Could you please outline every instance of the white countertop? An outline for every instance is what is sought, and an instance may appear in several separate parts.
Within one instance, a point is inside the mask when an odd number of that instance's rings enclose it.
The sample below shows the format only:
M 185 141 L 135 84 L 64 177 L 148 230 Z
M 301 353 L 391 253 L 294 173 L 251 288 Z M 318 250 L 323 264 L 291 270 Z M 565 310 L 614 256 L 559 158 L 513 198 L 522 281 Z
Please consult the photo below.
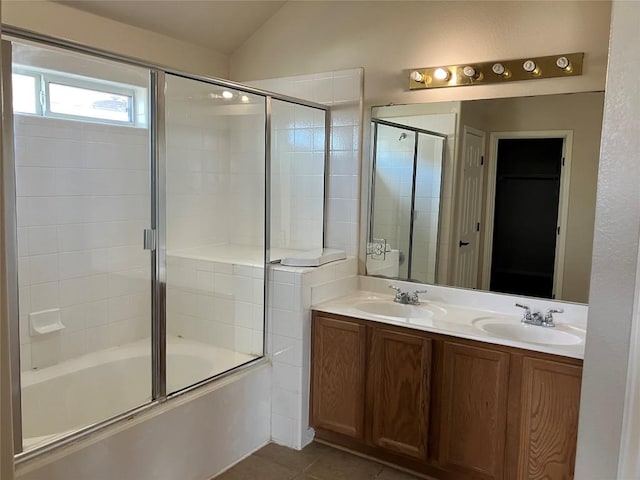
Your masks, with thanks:
M 521 317 L 491 310 L 475 308 L 447 303 L 426 300 L 422 300 L 420 306 L 413 308 L 394 303 L 392 295 L 360 290 L 333 300 L 313 305 L 313 309 L 323 312 L 346 316 L 457 337 L 580 359 L 584 357 L 584 346 L 585 332 L 584 325 L 565 323 L 558 316 L 555 320 L 555 328 L 520 324 Z M 485 322 L 495 322 L 516 329 L 525 336 L 530 332 L 532 336 L 554 335 L 546 330 L 552 330 L 570 338 L 579 337 L 580 343 L 568 345 L 526 341 L 490 334 L 478 326 Z M 374 311 L 392 308 L 388 305 L 397 305 L 408 312 L 407 318 L 371 313 L 366 310 Z

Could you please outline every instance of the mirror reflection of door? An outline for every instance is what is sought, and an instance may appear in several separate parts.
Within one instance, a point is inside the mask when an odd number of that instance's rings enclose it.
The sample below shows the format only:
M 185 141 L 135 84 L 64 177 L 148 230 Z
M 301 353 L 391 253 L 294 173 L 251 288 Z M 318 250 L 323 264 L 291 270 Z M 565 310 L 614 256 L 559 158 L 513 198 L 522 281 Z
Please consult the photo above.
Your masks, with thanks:
M 366 274 L 398 279 L 410 279 L 422 282 L 434 283 L 436 279 L 440 214 L 440 201 L 442 181 L 445 136 L 434 132 L 375 119 L 372 123 L 372 157 L 374 170 L 371 197 L 370 236 L 367 248 Z
M 481 224 L 483 193 L 484 163 L 485 132 L 464 125 L 463 131 L 462 152 L 462 175 L 460 185 L 460 203 L 458 252 L 455 284 L 460 287 L 471 288 L 477 288 L 478 283 L 481 233 Z
M 556 299 L 562 273 L 562 262 L 558 261 L 558 247 L 562 245 L 563 224 L 566 220 L 563 215 L 562 195 L 563 183 L 568 186 L 568 178 L 563 179 L 565 156 L 565 137 L 518 138 L 516 133 L 510 138 L 497 138 L 497 153 L 491 182 L 495 189 L 493 208 L 493 223 L 488 227 L 492 230 L 488 246 L 491 257 L 489 273 L 490 290 L 499 292 Z

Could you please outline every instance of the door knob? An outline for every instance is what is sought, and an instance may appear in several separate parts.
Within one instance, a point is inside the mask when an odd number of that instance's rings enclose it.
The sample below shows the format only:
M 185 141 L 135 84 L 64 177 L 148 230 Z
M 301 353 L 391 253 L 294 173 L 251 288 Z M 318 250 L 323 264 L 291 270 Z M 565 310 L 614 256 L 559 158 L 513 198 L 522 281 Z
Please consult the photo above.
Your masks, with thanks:
M 459 241 L 459 247 L 466 246 L 470 244 L 470 242 L 467 242 Z

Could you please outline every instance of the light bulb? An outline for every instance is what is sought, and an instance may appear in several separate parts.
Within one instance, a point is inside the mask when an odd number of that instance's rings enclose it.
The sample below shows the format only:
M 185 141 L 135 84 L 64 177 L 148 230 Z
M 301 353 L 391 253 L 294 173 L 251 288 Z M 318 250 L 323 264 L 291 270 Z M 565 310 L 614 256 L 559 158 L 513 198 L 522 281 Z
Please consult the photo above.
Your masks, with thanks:
M 556 61 L 556 63 L 557 67 L 563 70 L 567 71 L 571 71 L 572 67 L 571 63 L 567 57 L 563 56 L 560 56 Z
M 475 78 L 477 75 L 476 69 L 474 67 L 470 66 L 465 66 L 463 69 L 463 74 L 467 77 L 471 78 Z
M 492 67 L 492 71 L 497 75 L 505 75 L 506 71 L 506 69 L 503 64 L 499 63 L 495 63 Z
M 250 100 L 248 96 L 246 95 L 242 95 L 241 97 L 241 101 L 244 103 L 248 103 Z
M 434 72 L 434 78 L 438 80 L 444 81 L 449 79 L 450 75 L 450 73 L 447 69 L 441 68 L 437 68 Z
M 532 60 L 526 60 L 523 64 L 523 69 L 527 72 L 535 75 L 539 74 L 539 69 L 535 62 Z
M 223 98 L 228 99 L 234 98 L 233 97 L 233 93 L 229 91 L 226 90 L 222 92 L 222 94 Z
M 417 71 L 412 71 L 410 75 L 411 80 L 416 81 L 414 82 L 422 83 L 425 81 L 425 77 L 424 76 L 421 72 Z

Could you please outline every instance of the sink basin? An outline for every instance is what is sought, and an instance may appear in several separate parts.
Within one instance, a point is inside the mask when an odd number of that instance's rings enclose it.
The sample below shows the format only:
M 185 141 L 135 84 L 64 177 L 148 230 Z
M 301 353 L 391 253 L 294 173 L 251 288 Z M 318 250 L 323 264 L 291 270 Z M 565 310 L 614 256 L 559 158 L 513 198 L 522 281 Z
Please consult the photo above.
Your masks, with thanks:
M 407 320 L 417 323 L 421 320 L 430 320 L 437 316 L 446 314 L 446 309 L 433 304 L 425 303 L 418 305 L 408 305 L 396 303 L 389 301 L 381 301 L 373 302 L 365 302 L 357 304 L 353 307 L 363 312 L 371 315 L 388 318 Z
M 563 326 L 549 327 L 536 326 L 524 324 L 516 320 L 497 318 L 499 317 L 481 317 L 472 321 L 475 327 L 489 334 L 497 337 L 530 343 L 545 345 L 576 345 L 584 342 L 584 331 L 576 327 Z

